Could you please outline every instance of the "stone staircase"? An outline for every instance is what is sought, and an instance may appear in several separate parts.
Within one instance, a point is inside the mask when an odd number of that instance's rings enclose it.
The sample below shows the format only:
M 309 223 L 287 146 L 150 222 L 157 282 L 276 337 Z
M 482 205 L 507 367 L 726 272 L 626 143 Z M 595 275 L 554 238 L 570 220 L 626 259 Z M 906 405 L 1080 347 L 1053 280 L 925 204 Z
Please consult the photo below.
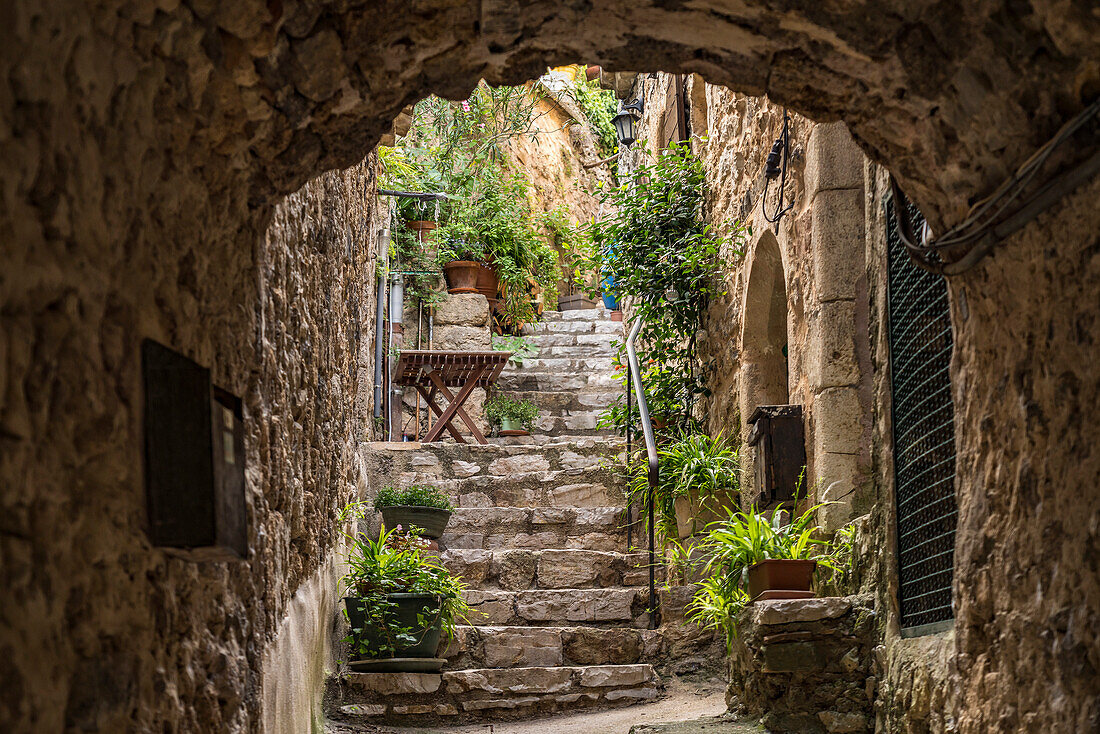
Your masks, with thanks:
M 328 716 L 339 721 L 419 725 L 442 721 L 460 723 L 535 716 L 588 708 L 609 708 L 650 701 L 659 697 L 660 681 L 653 664 L 663 661 L 670 650 L 662 632 L 649 629 L 647 555 L 631 551 L 623 523 L 623 482 L 607 464 L 621 462 L 623 443 L 595 428 L 595 416 L 621 389 L 611 375 L 611 340 L 621 333 L 621 325 L 610 321 L 605 310 L 550 314 L 534 333 L 544 352 L 521 368 L 509 368 L 501 378 L 502 388 L 534 399 L 549 414 L 542 424 L 549 433 L 524 444 L 373 444 L 364 454 L 368 472 L 391 484 L 431 483 L 449 491 L 458 507 L 440 543 L 442 561 L 469 584 L 467 600 L 476 612 L 471 624 L 462 626 L 442 655 L 448 660 L 441 674 L 345 674 L 329 683 Z
M 500 390 L 518 397 L 533 400 L 542 412 L 535 426 L 535 435 L 526 442 L 536 442 L 562 436 L 609 436 L 613 431 L 597 428 L 597 416 L 624 390 L 613 370 L 616 351 L 612 341 L 623 340 L 622 323 L 611 321 L 609 310 L 595 309 L 545 313 L 542 321 L 528 327 L 528 338 L 540 348 L 537 358 L 526 360 L 522 368 L 509 364 L 499 377 L 497 385 Z

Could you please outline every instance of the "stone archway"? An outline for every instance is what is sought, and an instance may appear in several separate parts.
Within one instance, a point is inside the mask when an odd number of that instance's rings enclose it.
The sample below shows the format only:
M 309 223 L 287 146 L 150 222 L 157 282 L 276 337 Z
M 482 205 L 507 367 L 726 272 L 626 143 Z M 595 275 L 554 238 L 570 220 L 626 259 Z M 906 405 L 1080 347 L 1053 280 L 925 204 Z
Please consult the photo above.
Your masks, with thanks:
M 753 250 L 742 311 L 741 356 L 741 369 L 739 387 L 742 420 L 746 432 L 748 419 L 758 405 L 784 405 L 789 401 L 788 342 L 788 300 L 782 256 L 777 238 L 767 229 L 759 238 Z
M 15 729 L 111 728 L 257 730 L 258 659 L 292 596 L 334 544 L 332 489 L 354 485 L 353 450 L 333 437 L 355 384 L 346 333 L 362 309 L 349 295 L 362 276 L 362 232 L 340 232 L 341 246 L 325 250 L 320 233 L 337 219 L 321 207 L 282 216 L 275 207 L 307 181 L 362 160 L 405 105 L 432 92 L 460 99 L 481 79 L 518 84 L 549 65 L 583 59 L 613 70 L 661 69 L 702 74 L 709 81 L 773 99 L 818 120 L 843 119 L 864 151 L 893 170 L 935 227 L 958 220 L 971 201 L 987 193 L 1100 90 L 1100 21 L 1087 3 L 983 1 L 951 13 L 934 4 L 775 3 L 753 0 L 731 7 L 607 0 L 538 4 L 501 2 L 327 3 L 316 0 L 97 4 L 47 0 L 6 4 L 0 14 L 0 313 L 0 468 L 7 605 L 0 645 L 10 663 L 3 687 L 24 697 L 0 709 Z M 959 453 L 982 457 L 1003 451 L 1016 478 L 997 461 L 975 461 L 961 470 L 988 493 L 961 508 L 961 526 L 979 536 L 989 515 L 1018 522 L 1041 578 L 1061 579 L 1060 599 L 1072 598 L 1082 577 L 1055 566 L 1038 534 L 1047 525 L 1006 509 L 1008 497 L 1053 488 L 1066 507 L 1050 524 L 1078 516 L 1095 483 L 1057 473 L 1075 465 L 1070 446 L 1094 444 L 1087 420 L 1053 409 L 1054 423 L 1037 443 L 989 447 L 1000 436 L 1032 441 L 1010 409 L 1062 389 L 1088 401 L 1097 392 L 1082 338 L 1055 340 L 1039 315 L 1065 303 L 1062 332 L 1075 335 L 1092 321 L 1070 319 L 1094 291 L 1095 275 L 1083 262 L 1074 222 L 1094 223 L 1095 185 L 1056 239 L 1033 228 L 1015 253 L 1032 271 L 992 268 L 970 293 L 958 356 L 976 418 Z M 159 557 L 143 538 L 139 340 L 156 336 L 212 368 L 217 383 L 246 398 L 256 535 L 250 565 L 202 571 Z M 960 601 L 960 648 L 998 676 L 977 676 L 965 695 L 1007 705 L 1019 699 L 1018 679 L 1056 680 L 1064 669 L 1015 630 L 994 629 L 1002 649 L 986 650 L 993 620 L 1018 618 L 1011 600 L 985 591 L 1018 582 L 1002 573 L 975 585 Z M 975 545 L 958 556 L 962 570 L 1015 569 L 1020 565 Z M 309 184 L 369 198 L 374 182 L 354 173 Z M 1064 691 L 1035 688 L 1034 696 L 1063 701 Z M 1005 343 L 1034 345 L 1020 361 Z M 1021 587 L 1014 600 L 1042 597 Z M 1067 244 L 1048 258 L 1051 240 Z M 311 347 L 296 355 L 294 339 Z

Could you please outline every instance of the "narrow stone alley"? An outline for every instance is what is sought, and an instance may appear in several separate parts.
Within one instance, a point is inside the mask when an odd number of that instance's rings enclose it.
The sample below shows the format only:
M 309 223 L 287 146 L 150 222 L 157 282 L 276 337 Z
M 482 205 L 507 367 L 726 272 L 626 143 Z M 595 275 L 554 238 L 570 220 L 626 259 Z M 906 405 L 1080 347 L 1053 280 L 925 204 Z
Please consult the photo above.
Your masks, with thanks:
M 504 370 L 497 387 L 534 400 L 546 409 L 532 436 L 495 438 L 489 445 L 446 443 L 374 443 L 366 452 L 368 469 L 383 482 L 403 486 L 429 483 L 451 494 L 457 507 L 439 544 L 444 564 L 469 584 L 470 624 L 459 626 L 455 640 L 441 654 L 448 660 L 443 673 L 346 673 L 329 683 L 329 718 L 341 723 L 382 721 L 393 724 L 466 723 L 626 706 L 658 700 L 664 687 L 657 666 L 669 672 L 678 658 L 669 654 L 673 643 L 680 654 L 696 653 L 714 643 L 711 634 L 676 634 L 667 640 L 662 629 L 650 629 L 648 555 L 630 548 L 623 493 L 623 440 L 596 426 L 598 416 L 623 389 L 613 370 L 616 339 L 622 340 L 622 326 L 604 309 L 546 313 L 530 337 L 540 350 L 537 358 Z M 710 691 L 720 690 L 720 666 L 711 666 Z

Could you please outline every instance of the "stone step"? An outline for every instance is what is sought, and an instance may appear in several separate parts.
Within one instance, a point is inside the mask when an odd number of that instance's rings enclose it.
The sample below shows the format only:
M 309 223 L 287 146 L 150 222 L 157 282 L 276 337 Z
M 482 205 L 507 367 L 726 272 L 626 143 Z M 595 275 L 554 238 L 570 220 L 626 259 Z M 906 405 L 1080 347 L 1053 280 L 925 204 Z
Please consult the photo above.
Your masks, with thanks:
M 600 627 L 629 626 L 637 628 L 648 628 L 648 587 L 621 587 L 615 588 L 567 589 L 530 589 L 518 591 L 469 589 L 464 594 L 473 612 L 468 620 L 475 626 L 567 626 L 580 624 Z
M 624 333 L 623 324 L 619 322 L 613 322 L 609 320 L 571 320 L 565 321 L 540 322 L 525 329 L 525 336 L 539 336 L 551 334 L 615 334 L 621 337 Z
M 536 334 L 526 337 L 541 349 L 562 346 L 588 346 L 599 349 L 614 349 L 613 343 L 624 339 L 621 334 L 602 332 L 582 333 L 573 332 L 551 333 Z
M 578 309 L 563 311 L 544 311 L 541 317 L 541 323 L 550 323 L 576 321 L 611 321 L 611 311 L 602 307 L 588 309 Z
M 440 547 L 445 550 L 460 548 L 479 548 L 488 550 L 502 548 L 525 549 L 569 548 L 590 550 L 625 551 L 626 529 L 623 524 L 623 509 L 619 507 L 478 507 L 480 508 L 456 508 L 440 541 Z
M 378 478 L 381 485 L 407 486 L 412 483 L 438 483 L 446 480 L 476 479 L 491 476 L 509 477 L 519 473 L 580 470 L 600 466 L 605 458 L 621 460 L 625 442 L 619 437 L 582 437 L 571 435 L 556 437 L 537 435 L 517 438 L 517 445 L 504 445 L 496 442 L 484 445 L 441 442 L 426 444 L 412 442 L 363 444 L 361 453 L 367 472 Z
M 539 358 L 524 360 L 523 367 L 509 366 L 502 372 L 502 376 L 506 374 L 521 374 L 529 372 L 546 372 L 564 375 L 606 373 L 612 373 L 615 367 L 615 360 L 612 356 L 592 357 L 585 356 L 579 357 L 551 357 L 545 358 L 540 354 Z
M 555 392 L 529 391 L 514 391 L 508 394 L 517 399 L 527 399 L 536 404 L 543 416 L 567 416 L 578 413 L 601 412 L 623 395 L 623 386 L 617 385 L 612 388 L 587 388 L 582 390 Z
M 502 372 L 496 383 L 497 388 L 506 392 L 523 391 L 552 392 L 578 391 L 588 389 L 623 390 L 623 383 L 615 373 L 609 369 L 595 372 L 567 371 L 549 371 L 542 369 L 525 369 Z
M 455 549 L 446 550 L 442 555 L 443 564 L 455 574 L 460 575 L 469 587 L 484 590 L 497 589 L 515 591 L 538 588 L 547 589 L 574 589 L 646 586 L 649 582 L 648 552 L 627 553 L 573 549 Z M 656 576 L 658 581 L 663 580 L 663 568 L 658 566 Z
M 664 646 L 662 632 L 655 630 L 616 627 L 610 628 L 573 627 L 457 626 L 455 635 L 441 655 L 447 659 L 447 669 L 601 665 L 623 665 L 658 661 Z
M 605 345 L 565 345 L 545 346 L 541 347 L 537 359 L 555 358 L 566 359 L 611 358 L 616 357 L 617 350 L 609 343 Z M 525 369 L 531 361 L 524 361 Z
M 599 421 L 602 411 L 596 410 L 592 411 L 577 411 L 564 416 L 542 415 L 535 421 L 534 430 L 542 434 L 550 436 L 567 435 L 581 435 L 608 436 L 616 434 L 613 428 L 599 427 Z
M 624 441 L 621 437 L 611 434 L 597 434 L 575 435 L 566 434 L 551 436 L 542 435 L 514 436 L 496 437 L 488 436 L 486 440 L 497 446 L 506 447 L 528 446 L 537 448 L 549 444 L 559 444 L 563 442 L 573 442 L 591 440 L 613 440 Z
M 350 723 L 357 722 L 421 725 L 443 721 L 458 723 L 483 720 L 523 718 L 584 709 L 618 707 L 652 700 L 658 697 L 658 677 L 652 666 L 645 664 L 554 667 L 523 667 L 450 671 L 439 674 L 423 673 L 348 673 L 343 676 L 339 686 L 330 687 L 329 704 L 332 718 Z
M 519 472 L 503 476 L 481 474 L 466 479 L 434 480 L 429 476 L 415 474 L 401 475 L 402 486 L 429 482 L 450 494 L 456 506 L 465 508 L 508 507 L 603 507 L 621 503 L 624 498 L 625 479 L 619 474 L 620 469 L 597 465 L 582 469 L 551 471 Z M 540 464 L 532 462 L 532 468 L 538 468 Z

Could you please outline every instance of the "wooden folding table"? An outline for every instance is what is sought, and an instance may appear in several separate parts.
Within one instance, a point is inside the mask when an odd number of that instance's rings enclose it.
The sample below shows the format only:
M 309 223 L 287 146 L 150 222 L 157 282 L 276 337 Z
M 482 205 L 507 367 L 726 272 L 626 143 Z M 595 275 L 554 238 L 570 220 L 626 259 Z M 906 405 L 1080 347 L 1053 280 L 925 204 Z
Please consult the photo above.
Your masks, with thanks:
M 487 388 L 493 384 L 503 369 L 511 353 L 500 351 L 469 351 L 403 350 L 396 368 L 395 385 L 413 387 L 423 396 L 438 419 L 425 437 L 424 442 L 435 442 L 446 429 L 458 443 L 466 443 L 465 439 L 451 423 L 456 416 L 463 421 L 479 444 L 487 444 L 485 436 L 462 407 L 476 387 Z M 440 394 L 449 402 L 444 409 L 435 404 L 436 394 Z M 457 394 L 452 393 L 451 388 L 458 388 Z

